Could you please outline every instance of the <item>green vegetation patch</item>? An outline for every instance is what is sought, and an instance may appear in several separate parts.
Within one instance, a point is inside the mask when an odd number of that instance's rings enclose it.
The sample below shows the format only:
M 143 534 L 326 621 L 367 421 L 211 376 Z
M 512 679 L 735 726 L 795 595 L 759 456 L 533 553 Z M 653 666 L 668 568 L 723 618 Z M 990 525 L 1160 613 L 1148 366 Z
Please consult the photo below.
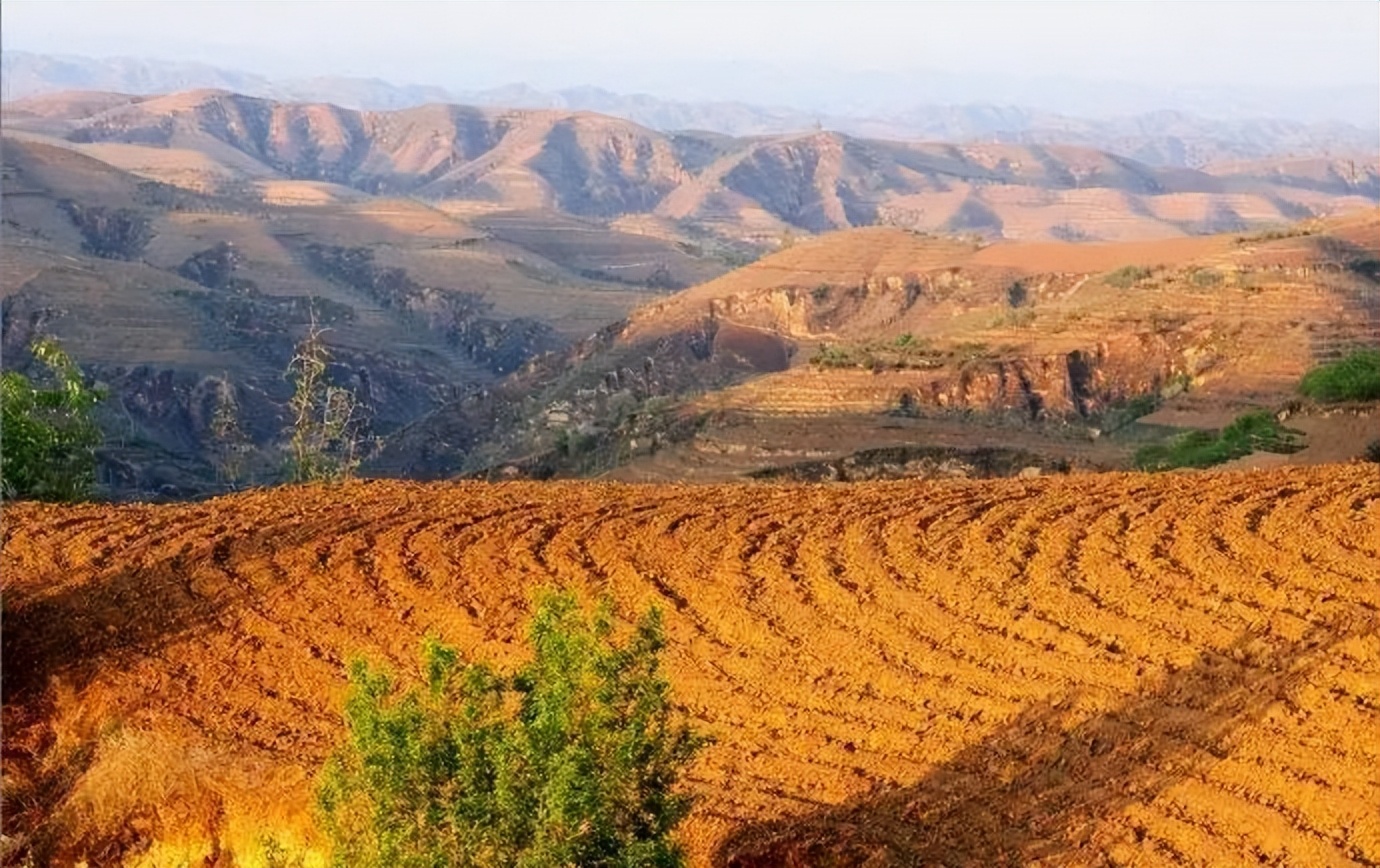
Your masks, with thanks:
M 1191 431 L 1177 436 L 1164 443 L 1148 445 L 1137 451 L 1133 461 L 1137 469 L 1155 472 L 1181 468 L 1203 468 L 1216 465 L 1260 451 L 1286 454 L 1300 450 L 1302 445 L 1297 432 L 1284 428 L 1269 411 L 1257 411 L 1241 415 L 1221 432 Z
M 1309 397 L 1326 402 L 1380 400 L 1380 350 L 1361 350 L 1352 353 L 1338 361 L 1316 367 L 1305 375 L 1299 386 L 1300 391 Z
M 1104 283 L 1117 288 L 1127 289 L 1150 277 L 1152 273 L 1151 269 L 1136 265 L 1126 265 L 1106 274 L 1103 278 Z
M 665 641 L 659 611 L 649 610 L 623 642 L 616 639 L 612 605 L 606 602 L 589 618 L 580 612 L 571 594 L 551 594 L 540 600 L 530 630 L 532 661 L 509 675 L 461 658 L 458 651 L 429 638 L 423 652 L 420 685 L 399 692 L 392 677 L 356 659 L 349 668 L 350 691 L 344 708 L 347 736 L 322 773 L 317 796 L 322 824 L 332 845 L 331 865 L 340 868 L 431 868 L 469 866 L 492 868 L 562 868 L 566 866 L 681 868 L 685 855 L 671 833 L 690 811 L 691 798 L 679 784 L 690 761 L 707 741 L 673 705 L 670 686 L 659 664 Z
M 34 379 L 14 370 L 0 374 L 0 427 L 3 431 L 3 449 L 0 453 L 0 496 L 4 499 L 32 499 L 52 501 L 78 501 L 89 497 L 95 481 L 96 461 L 95 449 L 102 441 L 102 434 L 94 420 L 94 408 L 105 396 L 104 391 L 88 385 L 78 365 L 52 339 L 39 339 L 30 349 L 44 370 Z
M 909 333 L 905 333 L 891 341 L 872 341 L 851 345 L 822 345 L 810 359 L 810 363 L 816 367 L 837 369 L 856 368 L 875 370 L 930 369 L 942 367 L 944 353 L 933 348 L 930 343 Z

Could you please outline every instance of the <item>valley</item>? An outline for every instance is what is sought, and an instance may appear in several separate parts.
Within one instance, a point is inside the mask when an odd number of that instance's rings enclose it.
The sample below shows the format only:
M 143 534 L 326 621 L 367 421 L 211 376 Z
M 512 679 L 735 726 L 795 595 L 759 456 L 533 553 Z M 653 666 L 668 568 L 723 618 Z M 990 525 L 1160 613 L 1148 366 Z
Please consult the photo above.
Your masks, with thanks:
M 4 254 L 0 266 L 6 344 L 23 347 L 35 334 L 54 334 L 112 392 L 102 481 L 113 495 L 183 497 L 219 491 L 210 423 L 217 400 L 234 404 L 254 453 L 243 485 L 273 480 L 288 388 L 282 371 L 310 321 L 327 329 L 334 377 L 364 400 L 370 474 L 434 477 L 457 474 L 659 474 L 681 462 L 652 449 L 714 454 L 715 419 L 754 419 L 738 431 L 770 432 L 790 415 L 842 417 L 833 457 L 895 445 L 876 419 L 905 416 L 916 445 L 943 441 L 956 413 L 1059 466 L 1125 467 L 1138 441 L 1082 448 L 1133 400 L 1276 409 L 1308 366 L 1375 339 L 1374 289 L 1376 166 L 1315 159 L 1239 162 L 1207 171 L 1161 168 L 1081 147 L 909 143 L 859 139 L 831 132 L 749 138 L 660 132 L 592 113 L 438 106 L 367 112 L 198 90 L 149 98 L 96 92 L 41 96 L 5 104 Z M 1266 357 L 1248 348 L 1283 327 L 1287 339 Z

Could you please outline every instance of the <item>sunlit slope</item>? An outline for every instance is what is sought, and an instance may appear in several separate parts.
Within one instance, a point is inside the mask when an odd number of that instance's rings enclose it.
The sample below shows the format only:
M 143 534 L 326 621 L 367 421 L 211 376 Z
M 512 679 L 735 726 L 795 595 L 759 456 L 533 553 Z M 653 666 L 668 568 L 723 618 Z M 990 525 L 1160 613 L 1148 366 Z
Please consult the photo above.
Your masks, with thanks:
M 678 700 L 716 740 L 690 775 L 701 800 L 683 832 L 696 865 L 1372 865 L 1380 858 L 1380 479 L 1373 464 L 1234 474 L 1105 475 L 978 483 L 696 487 L 367 483 L 338 488 L 276 489 L 184 506 L 7 507 L 3 555 L 7 834 L 56 836 L 60 863 L 113 864 L 122 847 L 132 863 L 159 864 L 234 852 L 236 864 L 250 864 L 265 831 L 298 848 L 307 835 L 310 775 L 338 736 L 344 662 L 359 653 L 407 671 L 425 634 L 437 635 L 476 656 L 515 660 L 534 589 L 556 585 L 613 597 L 623 617 L 660 605 L 671 637 L 666 659 Z M 61 756 L 85 771 L 65 785 Z

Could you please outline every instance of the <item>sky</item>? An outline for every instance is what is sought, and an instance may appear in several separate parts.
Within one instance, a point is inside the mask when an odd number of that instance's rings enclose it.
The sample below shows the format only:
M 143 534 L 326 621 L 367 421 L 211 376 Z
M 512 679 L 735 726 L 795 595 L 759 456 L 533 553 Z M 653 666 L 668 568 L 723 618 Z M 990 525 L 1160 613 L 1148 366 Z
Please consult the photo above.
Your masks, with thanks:
M 549 89 L 586 84 L 677 99 L 742 100 L 825 110 L 885 110 L 920 102 L 1016 102 L 1063 111 L 1124 105 L 1128 112 L 1168 106 L 1177 99 L 1270 105 L 1272 100 L 1294 112 L 1331 110 L 1329 99 L 1364 115 L 1380 90 L 1380 4 L 1369 0 L 1286 2 L 1130 2 L 791 2 L 491 2 L 288 2 L 4 0 L 3 48 L 101 57 L 125 56 L 194 61 L 273 76 L 352 75 L 465 90 L 521 81 Z

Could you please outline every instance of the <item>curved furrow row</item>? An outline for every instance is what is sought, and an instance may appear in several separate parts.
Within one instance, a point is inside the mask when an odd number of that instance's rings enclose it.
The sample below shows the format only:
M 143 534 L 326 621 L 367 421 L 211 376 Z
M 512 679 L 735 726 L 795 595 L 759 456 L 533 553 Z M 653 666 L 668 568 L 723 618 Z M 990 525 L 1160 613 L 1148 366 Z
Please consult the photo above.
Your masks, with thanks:
M 227 828 L 263 829 L 264 792 L 281 793 L 272 816 L 308 818 L 311 774 L 339 735 L 344 663 L 359 655 L 415 678 L 419 641 L 430 634 L 502 667 L 520 659 L 533 595 L 544 586 L 572 588 L 585 601 L 607 594 L 625 622 L 654 604 L 662 608 L 669 642 L 664 661 L 680 705 L 717 739 L 688 776 L 700 802 L 682 834 L 697 868 L 819 863 L 920 864 L 1380 864 L 1380 573 L 1380 476 L 1356 466 L 1223 474 L 1114 475 L 1005 481 L 801 486 L 429 485 L 385 483 L 253 492 L 200 504 L 162 507 L 8 507 L 0 563 L 5 589 L 6 744 L 6 777 L 43 766 L 31 752 L 55 733 L 98 732 L 101 718 L 221 758 L 185 792 L 210 792 Z M 156 815 L 164 833 L 190 835 L 171 812 Z M 272 767 L 273 786 L 250 784 Z

